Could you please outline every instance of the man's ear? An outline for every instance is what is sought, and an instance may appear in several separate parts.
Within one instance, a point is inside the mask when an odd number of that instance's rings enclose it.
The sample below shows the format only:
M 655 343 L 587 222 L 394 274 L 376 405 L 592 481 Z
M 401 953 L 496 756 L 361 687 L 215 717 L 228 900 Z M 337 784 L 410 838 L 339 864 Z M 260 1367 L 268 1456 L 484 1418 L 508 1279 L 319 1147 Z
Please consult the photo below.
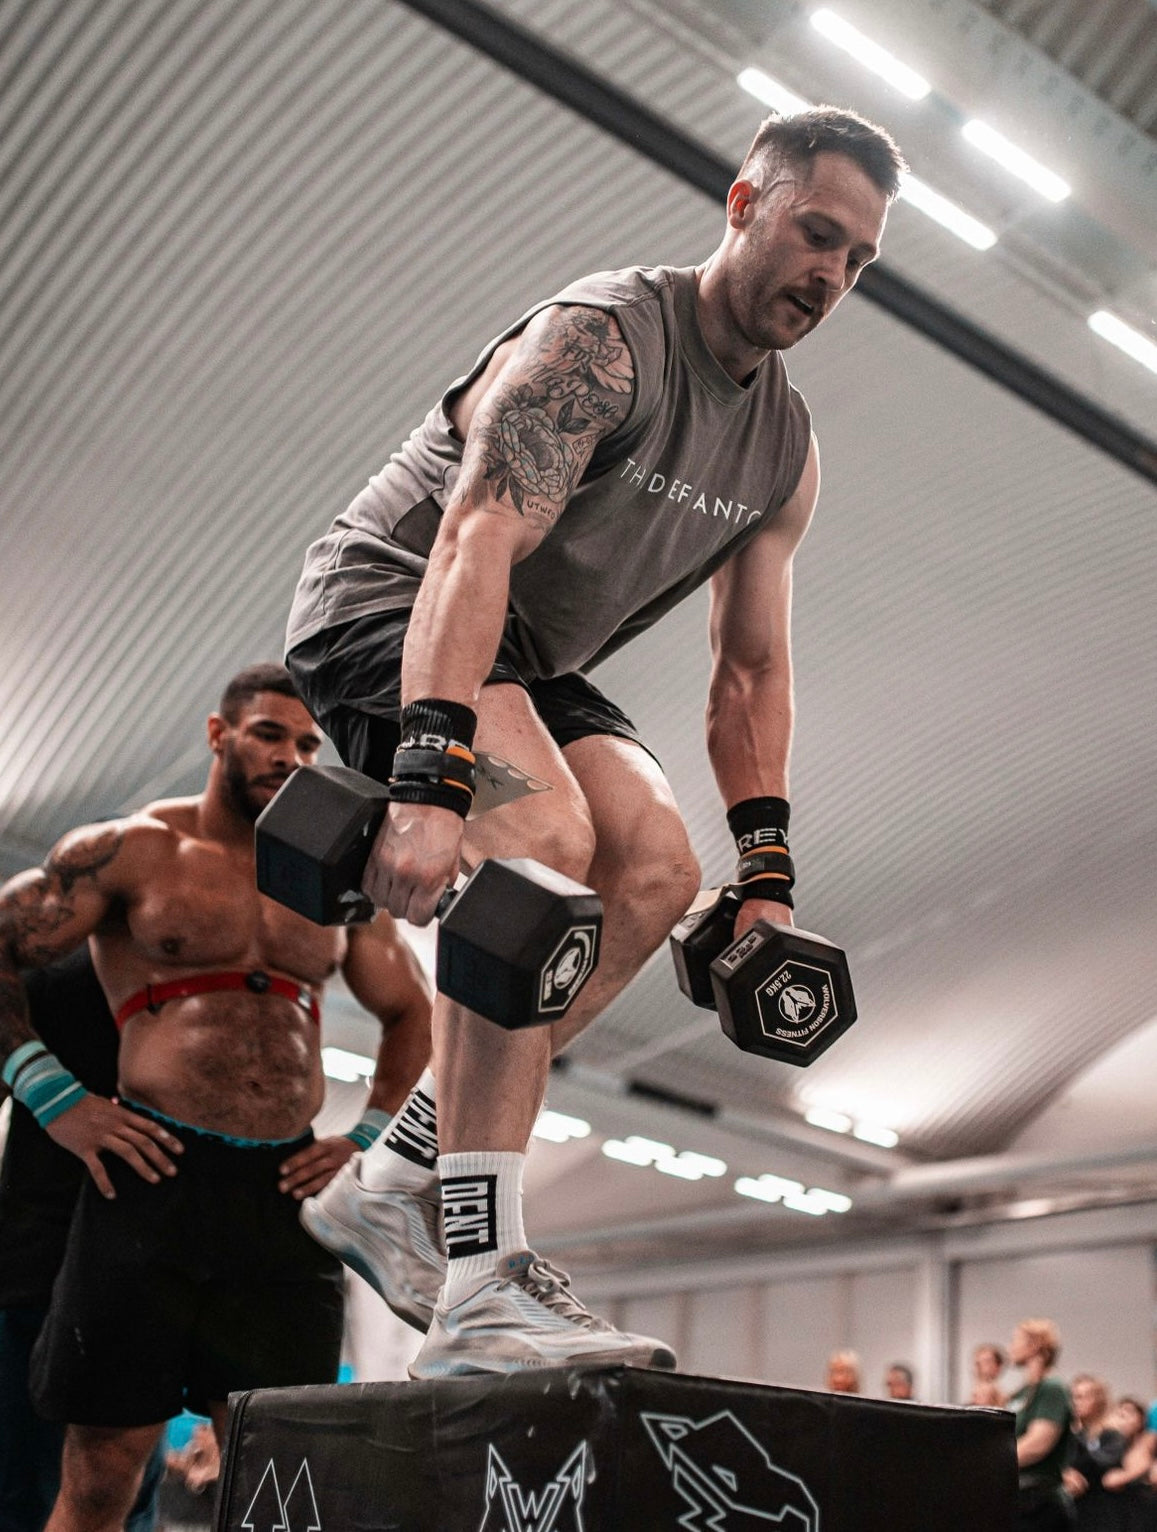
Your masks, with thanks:
M 741 228 L 746 226 L 750 219 L 752 206 L 758 193 L 754 183 L 746 179 L 737 179 L 729 189 L 726 206 L 729 225 L 734 228 Z
M 207 738 L 210 750 L 215 755 L 221 755 L 223 746 L 223 738 L 229 726 L 225 718 L 217 713 L 211 713 L 207 721 Z

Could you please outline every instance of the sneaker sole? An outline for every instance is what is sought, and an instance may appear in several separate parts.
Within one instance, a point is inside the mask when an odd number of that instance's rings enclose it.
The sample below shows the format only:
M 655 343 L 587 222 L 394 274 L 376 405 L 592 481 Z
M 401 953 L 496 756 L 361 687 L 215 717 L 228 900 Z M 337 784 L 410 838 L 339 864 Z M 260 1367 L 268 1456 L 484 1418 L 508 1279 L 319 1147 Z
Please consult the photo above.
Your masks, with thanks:
M 582 1365 L 603 1366 L 625 1365 L 638 1367 L 648 1370 L 673 1370 L 676 1366 L 676 1357 L 670 1350 L 662 1348 L 653 1353 L 650 1361 L 626 1360 L 621 1353 L 586 1354 L 576 1357 L 551 1359 L 543 1358 L 528 1358 L 517 1360 L 471 1361 L 467 1352 L 458 1358 L 423 1364 L 420 1369 L 412 1365 L 408 1370 L 411 1380 L 426 1381 L 458 1376 L 505 1375 L 527 1371 L 566 1368 Z
M 384 1292 L 380 1277 L 365 1255 L 354 1231 L 316 1206 L 308 1207 L 303 1203 L 300 1213 L 301 1222 L 315 1240 L 339 1259 L 373 1288 L 396 1316 L 424 1335 L 428 1330 L 433 1316 L 433 1305 L 426 1311 L 406 1304 L 405 1300 Z

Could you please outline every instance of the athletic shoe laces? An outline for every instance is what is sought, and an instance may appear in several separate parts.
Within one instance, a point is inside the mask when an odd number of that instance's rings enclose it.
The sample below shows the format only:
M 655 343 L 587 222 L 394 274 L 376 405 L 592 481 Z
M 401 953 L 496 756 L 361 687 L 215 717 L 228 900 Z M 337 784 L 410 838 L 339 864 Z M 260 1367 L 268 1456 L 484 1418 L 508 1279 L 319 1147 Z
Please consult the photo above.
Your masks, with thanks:
M 564 1318 L 588 1330 L 603 1330 L 611 1328 L 608 1323 L 590 1312 L 571 1291 L 569 1275 L 553 1266 L 544 1258 L 535 1256 L 525 1268 L 508 1279 L 528 1292 L 542 1305 Z

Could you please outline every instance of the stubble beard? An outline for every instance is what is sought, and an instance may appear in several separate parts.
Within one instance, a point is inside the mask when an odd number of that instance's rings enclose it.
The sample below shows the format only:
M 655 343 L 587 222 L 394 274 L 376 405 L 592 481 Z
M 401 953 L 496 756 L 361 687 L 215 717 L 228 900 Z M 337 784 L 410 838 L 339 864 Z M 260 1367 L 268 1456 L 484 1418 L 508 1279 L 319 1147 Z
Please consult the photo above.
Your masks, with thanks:
M 224 761 L 223 782 L 224 795 L 229 808 L 248 824 L 255 824 L 265 805 L 254 800 L 246 775 L 241 763 L 227 754 Z

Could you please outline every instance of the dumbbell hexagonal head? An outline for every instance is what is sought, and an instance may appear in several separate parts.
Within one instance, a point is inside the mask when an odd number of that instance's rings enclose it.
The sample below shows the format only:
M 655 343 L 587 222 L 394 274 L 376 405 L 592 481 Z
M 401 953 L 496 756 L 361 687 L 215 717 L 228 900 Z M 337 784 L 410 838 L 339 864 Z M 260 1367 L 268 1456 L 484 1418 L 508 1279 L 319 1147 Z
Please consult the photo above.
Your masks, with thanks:
M 723 1031 L 744 1051 L 799 1066 L 811 1064 L 855 1022 L 857 1011 L 845 954 L 823 937 L 791 927 L 760 921 L 710 964 L 711 981 Z

